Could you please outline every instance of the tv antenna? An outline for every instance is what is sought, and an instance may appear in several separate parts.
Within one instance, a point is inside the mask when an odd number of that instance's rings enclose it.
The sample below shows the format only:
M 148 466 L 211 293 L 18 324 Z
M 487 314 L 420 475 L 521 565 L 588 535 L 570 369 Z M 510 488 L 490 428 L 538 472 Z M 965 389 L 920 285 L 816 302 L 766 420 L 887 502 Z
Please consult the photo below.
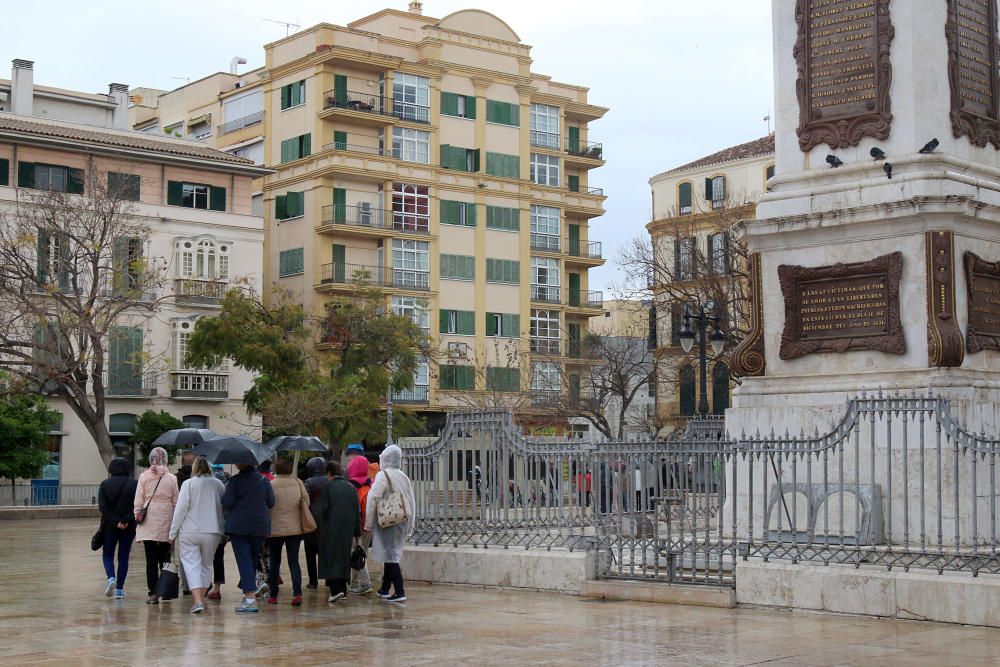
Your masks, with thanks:
M 772 117 L 770 113 L 770 112 L 761 119 L 767 123 L 768 130 L 768 134 L 772 133 L 771 132 L 771 123 Z
M 286 30 L 286 36 L 290 35 L 293 28 L 297 29 L 301 27 L 301 24 L 294 23 L 278 20 L 266 19 L 265 17 L 264 21 L 270 22 L 285 26 Z

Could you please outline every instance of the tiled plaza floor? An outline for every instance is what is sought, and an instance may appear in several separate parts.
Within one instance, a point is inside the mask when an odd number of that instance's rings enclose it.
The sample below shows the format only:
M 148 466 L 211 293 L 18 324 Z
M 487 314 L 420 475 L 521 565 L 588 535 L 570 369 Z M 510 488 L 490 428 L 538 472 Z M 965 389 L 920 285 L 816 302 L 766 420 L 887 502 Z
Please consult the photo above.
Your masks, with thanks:
M 569 596 L 487 590 L 463 587 L 411 585 L 405 607 L 353 596 L 347 604 L 327 605 L 326 595 L 306 590 L 305 606 L 293 609 L 285 592 L 279 606 L 262 605 L 258 615 L 237 615 L 233 610 L 239 595 L 232 583 L 225 588 L 223 603 L 211 603 L 203 616 L 190 615 L 188 598 L 151 607 L 144 604 L 144 561 L 141 548 L 134 550 L 125 603 L 102 597 L 104 579 L 99 554 L 88 550 L 94 520 L 44 520 L 0 522 L 0 664 L 118 665 L 323 665 L 674 665 L 885 665 L 972 666 L 1000 664 L 1000 630 L 814 614 L 797 614 L 749 609 L 723 610 L 638 603 L 592 601 Z

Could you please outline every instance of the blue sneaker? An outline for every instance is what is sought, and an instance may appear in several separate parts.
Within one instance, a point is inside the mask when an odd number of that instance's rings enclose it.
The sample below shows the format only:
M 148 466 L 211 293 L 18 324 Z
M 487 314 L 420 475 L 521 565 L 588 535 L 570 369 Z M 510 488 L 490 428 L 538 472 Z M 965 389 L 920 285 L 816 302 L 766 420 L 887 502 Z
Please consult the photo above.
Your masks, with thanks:
M 241 605 L 235 608 L 235 611 L 239 613 L 258 613 L 258 607 L 256 599 L 248 599 L 244 597 Z
M 104 593 L 105 597 L 111 597 L 116 587 L 116 581 L 115 577 L 110 577 L 107 581 Z
M 116 589 L 114 592 L 114 599 L 117 600 L 123 600 L 126 598 L 126 594 L 124 590 L 122 589 Z

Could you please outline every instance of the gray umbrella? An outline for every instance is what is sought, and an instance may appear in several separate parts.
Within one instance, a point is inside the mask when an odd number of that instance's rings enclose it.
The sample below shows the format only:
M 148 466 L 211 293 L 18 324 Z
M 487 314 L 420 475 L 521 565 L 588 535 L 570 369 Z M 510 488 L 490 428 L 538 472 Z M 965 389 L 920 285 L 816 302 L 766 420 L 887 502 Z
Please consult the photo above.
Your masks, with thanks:
M 237 464 L 256 465 L 271 458 L 274 454 L 271 450 L 260 443 L 244 436 L 214 436 L 193 449 L 194 454 L 205 457 L 212 464 Z
M 315 436 L 278 436 L 268 441 L 265 446 L 269 448 L 274 452 L 291 451 L 326 452 L 328 448 L 321 439 Z
M 217 437 L 215 433 L 208 429 L 188 428 L 180 428 L 167 431 L 157 438 L 152 444 L 154 446 L 163 446 L 165 447 L 198 445 L 212 438 Z

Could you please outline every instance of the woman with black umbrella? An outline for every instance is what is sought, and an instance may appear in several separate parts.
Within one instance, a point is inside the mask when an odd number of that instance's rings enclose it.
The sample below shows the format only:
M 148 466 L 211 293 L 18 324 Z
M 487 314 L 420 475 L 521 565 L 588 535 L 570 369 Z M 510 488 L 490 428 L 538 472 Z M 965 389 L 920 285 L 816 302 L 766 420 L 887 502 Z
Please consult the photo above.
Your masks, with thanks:
M 226 510 L 225 529 L 236 557 L 240 578 L 239 586 L 245 597 L 236 612 L 253 613 L 258 611 L 256 599 L 256 563 L 260 556 L 263 540 L 270 532 L 270 509 L 275 505 L 275 497 L 270 483 L 258 473 L 254 464 L 241 463 L 237 465 L 239 473 L 230 479 L 222 499 L 222 506 Z

